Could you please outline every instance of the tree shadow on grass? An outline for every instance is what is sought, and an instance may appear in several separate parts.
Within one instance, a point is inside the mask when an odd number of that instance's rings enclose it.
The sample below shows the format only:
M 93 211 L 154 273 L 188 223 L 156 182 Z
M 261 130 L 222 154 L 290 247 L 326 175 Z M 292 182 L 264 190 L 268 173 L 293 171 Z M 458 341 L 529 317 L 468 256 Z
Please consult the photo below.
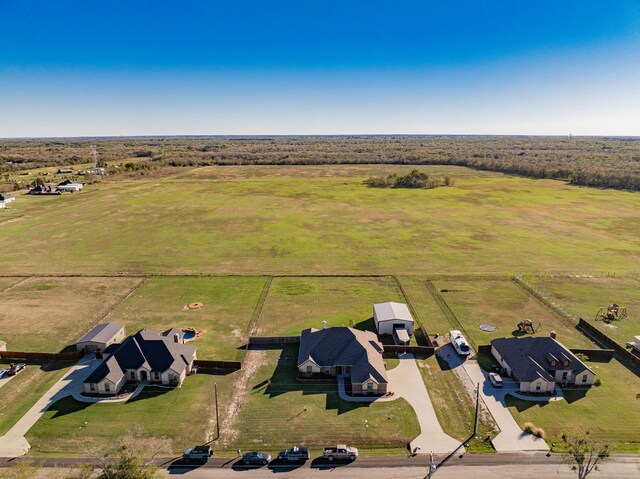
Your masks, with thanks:
M 331 377 L 306 379 L 299 379 L 297 365 L 297 346 L 285 345 L 283 349 L 270 379 L 260 381 L 250 387 L 255 392 L 260 392 L 273 398 L 292 392 L 300 392 L 304 395 L 322 394 L 326 396 L 325 408 L 329 410 L 337 410 L 339 415 L 363 407 L 369 407 L 370 403 L 366 402 L 351 402 L 342 400 L 339 396 L 337 380 Z M 297 416 L 304 414 L 306 412 L 303 408 Z

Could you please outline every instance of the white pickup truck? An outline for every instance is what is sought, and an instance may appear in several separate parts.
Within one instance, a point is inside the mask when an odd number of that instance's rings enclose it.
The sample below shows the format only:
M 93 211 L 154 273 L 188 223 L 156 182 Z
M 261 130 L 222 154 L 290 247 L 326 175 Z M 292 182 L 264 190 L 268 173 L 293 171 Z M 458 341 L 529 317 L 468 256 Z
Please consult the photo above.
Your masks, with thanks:
M 323 449 L 323 457 L 327 458 L 330 462 L 336 459 L 340 459 L 354 461 L 358 456 L 358 449 L 353 447 L 349 447 L 345 445 L 338 444 L 337 446 L 333 447 L 328 447 Z
M 196 447 L 186 449 L 182 456 L 183 461 L 188 463 L 193 461 L 196 462 L 206 463 L 213 454 L 211 447 L 207 446 L 194 446 Z
M 462 334 L 459 330 L 451 330 L 449 333 L 450 337 L 450 341 L 459 356 L 467 356 L 471 354 L 471 349 L 466 340 Z

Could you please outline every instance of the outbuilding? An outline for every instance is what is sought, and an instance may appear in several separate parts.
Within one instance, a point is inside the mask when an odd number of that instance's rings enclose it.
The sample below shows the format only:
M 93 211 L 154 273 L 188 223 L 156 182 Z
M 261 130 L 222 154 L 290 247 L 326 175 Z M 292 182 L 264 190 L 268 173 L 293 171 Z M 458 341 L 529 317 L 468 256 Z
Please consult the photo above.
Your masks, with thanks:
M 78 351 L 84 351 L 89 354 L 95 353 L 97 349 L 104 351 L 109 345 L 121 342 L 125 337 L 125 325 L 118 323 L 103 323 L 94 327 L 87 333 L 75 344 Z
M 374 303 L 373 312 L 374 321 L 378 334 L 383 335 L 394 335 L 402 342 L 408 342 L 410 336 L 414 334 L 414 320 L 406 304 L 394 302 Z

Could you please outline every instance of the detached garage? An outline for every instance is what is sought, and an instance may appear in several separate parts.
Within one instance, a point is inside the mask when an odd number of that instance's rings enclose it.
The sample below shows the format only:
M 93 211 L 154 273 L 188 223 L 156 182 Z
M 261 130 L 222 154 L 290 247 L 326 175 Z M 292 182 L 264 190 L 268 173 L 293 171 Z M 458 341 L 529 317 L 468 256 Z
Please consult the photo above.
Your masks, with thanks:
M 406 304 L 393 302 L 382 303 L 374 304 L 373 311 L 374 322 L 379 335 L 395 335 L 402 342 L 408 342 L 410 337 L 414 332 L 414 321 Z
M 75 344 L 78 351 L 84 351 L 89 354 L 95 353 L 97 349 L 104 351 L 109 345 L 123 341 L 125 337 L 125 325 L 118 323 L 104 323 L 96 326 L 87 333 Z

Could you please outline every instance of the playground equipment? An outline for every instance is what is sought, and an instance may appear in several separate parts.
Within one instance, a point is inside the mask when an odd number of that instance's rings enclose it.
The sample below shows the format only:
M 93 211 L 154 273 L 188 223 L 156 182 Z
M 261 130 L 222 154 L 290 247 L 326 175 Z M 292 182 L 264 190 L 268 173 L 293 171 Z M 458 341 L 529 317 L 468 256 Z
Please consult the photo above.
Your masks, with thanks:
M 528 332 L 532 333 L 532 334 L 536 332 L 536 330 L 531 320 L 525 319 L 517 323 L 518 331 L 524 334 L 528 333 Z M 538 330 L 540 326 L 540 324 L 539 323 L 538 326 Z
M 626 308 L 620 306 L 614 303 L 605 308 L 600 308 L 596 315 L 595 319 L 596 321 L 601 320 L 607 323 L 617 320 L 621 320 L 627 317 L 627 313 Z

